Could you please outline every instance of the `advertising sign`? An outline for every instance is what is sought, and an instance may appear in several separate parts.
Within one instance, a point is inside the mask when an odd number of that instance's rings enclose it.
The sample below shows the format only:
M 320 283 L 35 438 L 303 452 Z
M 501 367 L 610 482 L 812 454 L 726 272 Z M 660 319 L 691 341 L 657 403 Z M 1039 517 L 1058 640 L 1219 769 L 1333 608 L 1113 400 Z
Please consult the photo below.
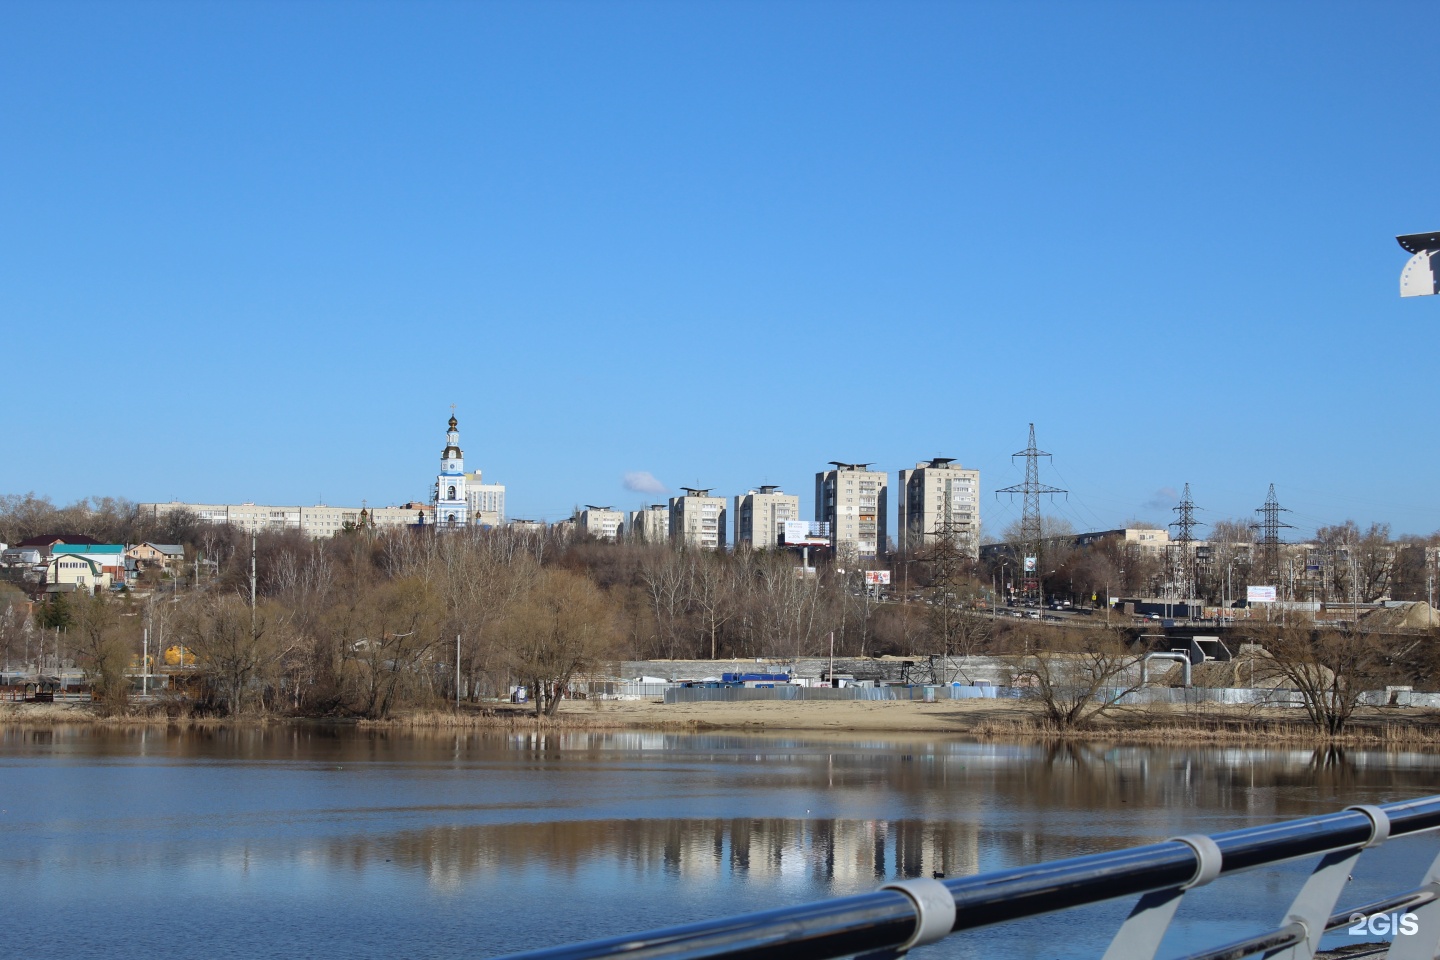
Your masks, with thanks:
M 890 571 L 865 571 L 865 583 L 873 585 L 889 585 L 891 581 L 891 575 Z
M 784 521 L 784 540 L 786 544 L 800 545 L 806 543 L 809 537 L 809 522 L 801 520 L 802 521 Z
M 1276 602 L 1276 588 L 1273 586 L 1247 586 L 1247 603 L 1271 603 Z
M 1027 573 L 1032 573 L 1036 571 L 1037 565 L 1037 558 L 1032 556 L 1028 556 L 1024 558 L 1024 571 Z

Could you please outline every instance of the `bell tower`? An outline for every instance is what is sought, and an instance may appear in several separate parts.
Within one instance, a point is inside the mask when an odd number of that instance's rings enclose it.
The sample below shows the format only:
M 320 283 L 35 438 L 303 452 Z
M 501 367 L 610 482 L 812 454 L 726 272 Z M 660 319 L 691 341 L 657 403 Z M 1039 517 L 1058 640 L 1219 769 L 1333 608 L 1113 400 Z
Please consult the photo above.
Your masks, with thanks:
M 445 447 L 441 456 L 441 467 L 435 487 L 435 525 L 439 528 L 455 528 L 467 526 L 469 522 L 469 508 L 463 462 L 463 452 L 459 445 L 458 421 L 454 415 L 454 405 L 452 405 L 452 415 L 448 422 Z

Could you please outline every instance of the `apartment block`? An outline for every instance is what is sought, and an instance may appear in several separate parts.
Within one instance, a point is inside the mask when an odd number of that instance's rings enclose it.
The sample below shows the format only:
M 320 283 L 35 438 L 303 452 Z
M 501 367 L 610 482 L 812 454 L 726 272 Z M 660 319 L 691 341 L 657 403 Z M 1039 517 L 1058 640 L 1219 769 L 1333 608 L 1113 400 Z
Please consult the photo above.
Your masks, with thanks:
M 899 471 L 898 546 L 901 553 L 915 552 L 945 536 L 950 536 L 967 555 L 978 558 L 980 535 L 979 470 L 966 470 L 952 458 L 935 458 L 915 464 L 915 468 Z
M 669 541 L 669 504 L 655 504 L 629 513 L 629 525 L 627 535 L 633 540 L 648 543 L 664 543 Z
M 873 559 L 884 555 L 887 550 L 888 476 L 886 472 L 869 470 L 869 464 L 853 464 L 831 461 L 834 469 L 817 473 L 815 520 L 830 524 L 832 548 L 838 558 Z
M 776 547 L 782 541 L 785 521 L 800 520 L 799 496 L 784 494 L 778 486 L 766 485 L 735 497 L 734 542 L 736 548 L 745 547 L 764 549 Z
M 727 534 L 726 501 L 724 497 L 711 496 L 710 489 L 682 488 L 686 492 L 681 496 L 669 499 L 669 532 L 671 540 L 677 543 L 704 549 L 722 549 L 726 546 Z
M 433 506 L 415 503 L 394 507 L 355 507 L 264 505 L 251 503 L 233 504 L 209 504 L 172 501 L 168 503 L 144 503 L 137 505 L 142 513 L 157 518 L 176 510 L 185 510 L 195 514 L 203 522 L 232 524 L 246 532 L 297 530 L 314 539 L 330 538 L 349 527 L 359 526 L 363 522 L 376 528 L 407 526 L 433 522 Z
M 579 513 L 579 531 L 601 540 L 617 541 L 623 531 L 625 515 L 609 506 L 586 505 L 585 509 Z

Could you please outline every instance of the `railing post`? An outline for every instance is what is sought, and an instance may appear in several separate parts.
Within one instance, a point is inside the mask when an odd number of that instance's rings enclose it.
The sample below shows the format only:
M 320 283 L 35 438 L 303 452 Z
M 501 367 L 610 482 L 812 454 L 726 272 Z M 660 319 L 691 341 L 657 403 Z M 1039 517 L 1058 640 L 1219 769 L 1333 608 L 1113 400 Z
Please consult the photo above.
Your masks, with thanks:
M 1189 881 L 1174 888 L 1150 892 L 1141 897 L 1112 940 L 1102 960 L 1153 960 L 1183 896 L 1191 888 L 1206 885 L 1219 875 L 1222 864 L 1222 854 L 1214 840 L 1204 834 L 1171 838 L 1176 842 L 1184 843 L 1194 851 L 1197 862 L 1196 872 Z
M 1387 814 L 1377 806 L 1359 805 L 1346 808 L 1362 813 L 1372 821 L 1371 837 L 1360 846 L 1330 851 L 1324 855 L 1288 910 L 1285 921 L 1301 923 L 1307 932 L 1304 941 L 1270 956 L 1281 960 L 1312 960 L 1324 935 L 1329 918 L 1345 886 L 1349 882 L 1354 864 L 1364 850 L 1384 842 L 1390 834 L 1390 822 Z

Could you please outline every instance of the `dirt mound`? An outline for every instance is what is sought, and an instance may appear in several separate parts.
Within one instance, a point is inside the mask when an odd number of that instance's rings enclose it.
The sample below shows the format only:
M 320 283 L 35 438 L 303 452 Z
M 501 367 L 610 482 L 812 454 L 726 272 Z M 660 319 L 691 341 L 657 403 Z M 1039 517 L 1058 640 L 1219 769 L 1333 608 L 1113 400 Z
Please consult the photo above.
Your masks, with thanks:
M 1272 689 L 1289 685 L 1269 653 L 1264 650 L 1248 646 L 1231 661 L 1209 661 L 1192 667 L 1192 683 L 1194 687 L 1213 688 L 1239 688 Z M 1180 687 L 1183 683 L 1183 665 L 1177 663 L 1156 681 L 1162 685 Z
M 1372 611 L 1361 619 L 1360 623 L 1369 628 L 1426 630 L 1432 627 L 1440 627 L 1440 611 L 1423 601 L 1400 604 Z

